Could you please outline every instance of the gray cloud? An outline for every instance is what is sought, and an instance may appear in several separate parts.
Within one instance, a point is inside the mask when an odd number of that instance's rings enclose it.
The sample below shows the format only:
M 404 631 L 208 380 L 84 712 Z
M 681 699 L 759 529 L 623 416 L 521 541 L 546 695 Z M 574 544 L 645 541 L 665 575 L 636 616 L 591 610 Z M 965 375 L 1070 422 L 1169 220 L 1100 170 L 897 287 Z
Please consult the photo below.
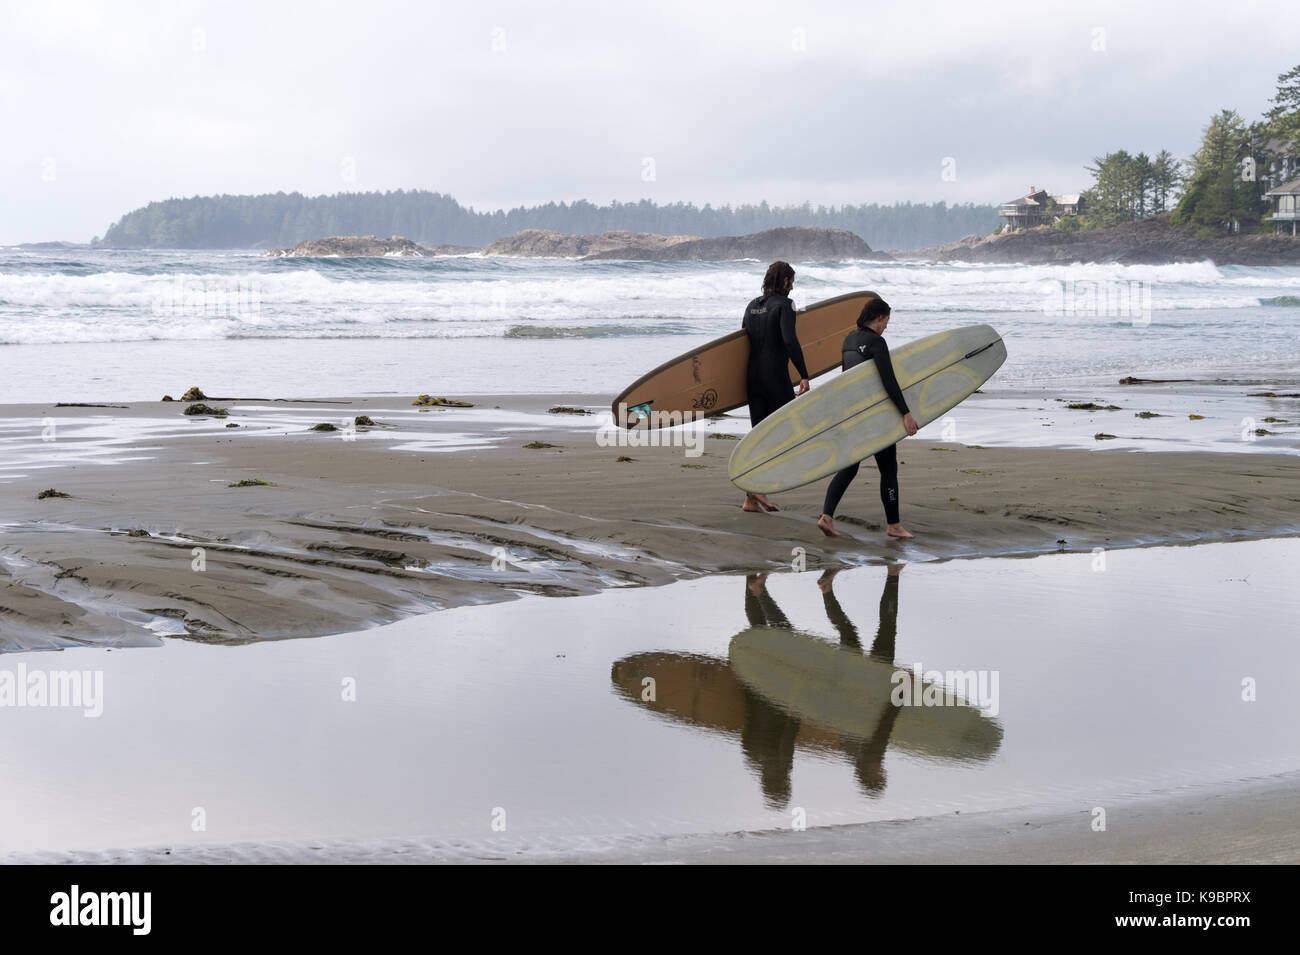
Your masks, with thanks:
M 716 3 L 412 4 L 8 3 L 0 15 L 0 115 L 6 142 L 0 161 L 0 242 L 91 236 L 129 209 L 167 196 L 218 193 L 430 188 L 482 208 L 571 198 L 713 202 L 1000 201 L 1037 185 L 1068 192 L 1086 185 L 1083 163 L 1114 147 L 1189 155 L 1212 112 L 1230 106 L 1253 118 L 1266 107 L 1277 74 L 1295 64 L 1300 9 L 1265 3 L 994 3 Z M 955 160 L 956 181 L 940 178 L 945 157 Z M 655 159 L 655 181 L 641 177 L 645 158 Z

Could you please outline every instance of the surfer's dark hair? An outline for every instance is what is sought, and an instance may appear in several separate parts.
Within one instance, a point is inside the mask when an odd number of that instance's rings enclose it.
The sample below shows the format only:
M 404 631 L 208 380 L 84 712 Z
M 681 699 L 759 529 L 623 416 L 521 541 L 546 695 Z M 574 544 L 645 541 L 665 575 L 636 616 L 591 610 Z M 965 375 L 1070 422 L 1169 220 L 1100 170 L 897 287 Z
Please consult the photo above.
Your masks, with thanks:
M 856 324 L 859 329 L 865 329 L 871 322 L 880 317 L 889 315 L 891 311 L 889 304 L 884 300 L 878 297 L 869 300 L 861 311 Z
M 793 280 L 795 272 L 791 265 L 784 261 L 775 261 L 768 268 L 763 281 L 763 293 L 768 294 L 783 293 L 787 291 L 788 280 Z

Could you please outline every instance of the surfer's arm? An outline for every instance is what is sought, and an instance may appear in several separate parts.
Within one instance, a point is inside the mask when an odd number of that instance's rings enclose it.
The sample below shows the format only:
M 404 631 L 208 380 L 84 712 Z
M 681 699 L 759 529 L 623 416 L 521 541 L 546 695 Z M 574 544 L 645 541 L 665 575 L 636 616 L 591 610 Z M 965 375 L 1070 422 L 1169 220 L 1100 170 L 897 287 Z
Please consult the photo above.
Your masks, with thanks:
M 878 340 L 873 352 L 873 356 L 878 372 L 887 394 L 897 407 L 902 415 L 906 416 L 910 413 L 900 387 L 897 380 L 887 346 L 882 338 Z
M 795 324 L 796 316 L 793 308 L 788 301 L 781 307 L 780 324 L 781 333 L 787 354 L 803 381 L 809 378 L 801 347 L 796 334 Z

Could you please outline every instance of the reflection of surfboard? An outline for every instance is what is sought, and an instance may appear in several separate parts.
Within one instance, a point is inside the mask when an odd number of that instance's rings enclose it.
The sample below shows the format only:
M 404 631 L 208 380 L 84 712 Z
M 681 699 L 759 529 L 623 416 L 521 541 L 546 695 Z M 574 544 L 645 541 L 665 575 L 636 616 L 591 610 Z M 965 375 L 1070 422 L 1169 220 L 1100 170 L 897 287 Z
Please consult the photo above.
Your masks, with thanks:
M 886 394 L 874 361 L 865 362 L 779 409 L 754 428 L 735 448 L 729 462 L 729 478 L 742 490 L 759 493 L 781 491 L 811 483 L 895 444 L 906 435 L 901 415 Z M 1006 359 L 1006 348 L 997 332 L 988 325 L 973 325 L 928 336 L 891 351 L 891 360 L 908 406 L 920 426 L 936 420 L 971 394 L 993 375 Z
M 814 637 L 789 630 L 750 629 L 733 638 L 729 663 L 705 656 L 665 652 L 640 653 L 614 663 L 610 679 L 628 699 L 674 721 L 740 737 L 746 730 L 750 693 L 801 719 L 795 743 L 799 747 L 838 751 L 847 738 L 870 740 L 889 701 L 891 666 L 848 650 L 842 651 Z M 911 752 L 944 759 L 979 760 L 990 758 L 1000 745 L 1001 727 L 969 706 L 953 707 L 903 707 L 890 732 L 890 744 Z M 828 694 L 823 705 L 804 699 L 810 691 Z M 644 699 L 646 677 L 654 679 L 654 700 Z
M 745 692 L 743 686 L 725 661 L 707 656 L 663 651 L 637 654 L 615 662 L 611 674 L 612 681 L 628 698 L 645 706 L 660 715 L 689 724 L 740 734 L 745 724 Z M 654 680 L 653 700 L 644 700 L 646 677 Z
M 746 371 L 749 353 L 748 337 L 742 329 L 676 357 L 641 377 L 613 400 L 612 407 L 615 422 L 620 423 L 619 406 L 624 403 L 629 410 L 645 405 L 654 412 L 705 414 L 720 413 L 747 405 Z M 840 296 L 811 305 L 796 312 L 796 329 L 809 375 L 815 377 L 840 366 L 842 341 L 856 326 L 856 322 L 867 300 L 878 297 L 875 292 L 863 291 Z M 792 383 L 798 383 L 799 375 L 788 363 Z M 640 418 L 629 412 L 627 424 L 632 427 Z
M 859 649 L 834 645 L 810 635 L 794 631 L 755 627 L 734 637 L 729 648 L 730 667 L 745 684 L 787 712 L 845 736 L 871 740 L 887 710 L 894 687 L 893 675 L 903 668 L 863 655 Z M 1002 734 L 1000 726 L 971 705 L 959 701 L 959 706 L 902 706 L 890 733 L 890 744 L 916 754 L 948 759 L 981 760 L 990 758 L 999 747 Z

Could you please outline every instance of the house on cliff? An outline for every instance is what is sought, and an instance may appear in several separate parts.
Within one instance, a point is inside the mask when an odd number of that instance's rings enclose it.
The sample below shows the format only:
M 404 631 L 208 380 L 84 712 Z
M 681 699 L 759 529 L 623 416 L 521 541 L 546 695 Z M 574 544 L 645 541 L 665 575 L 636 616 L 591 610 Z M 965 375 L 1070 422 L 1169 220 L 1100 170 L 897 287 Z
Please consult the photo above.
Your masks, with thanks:
M 1077 216 L 1082 212 L 1083 200 L 1080 194 L 1051 196 L 1047 191 L 1032 187 L 1026 196 L 1003 203 L 999 206 L 998 214 L 1004 221 L 1003 232 L 1051 224 L 1065 216 Z
M 1265 192 L 1265 196 L 1273 205 L 1271 220 L 1274 234 L 1289 234 L 1295 237 L 1298 233 L 1297 224 L 1300 219 L 1300 179 L 1296 179 Z
M 1260 148 L 1264 158 L 1264 168 L 1260 171 L 1258 178 L 1266 190 L 1281 186 L 1300 175 L 1300 142 L 1274 137 L 1265 141 Z

